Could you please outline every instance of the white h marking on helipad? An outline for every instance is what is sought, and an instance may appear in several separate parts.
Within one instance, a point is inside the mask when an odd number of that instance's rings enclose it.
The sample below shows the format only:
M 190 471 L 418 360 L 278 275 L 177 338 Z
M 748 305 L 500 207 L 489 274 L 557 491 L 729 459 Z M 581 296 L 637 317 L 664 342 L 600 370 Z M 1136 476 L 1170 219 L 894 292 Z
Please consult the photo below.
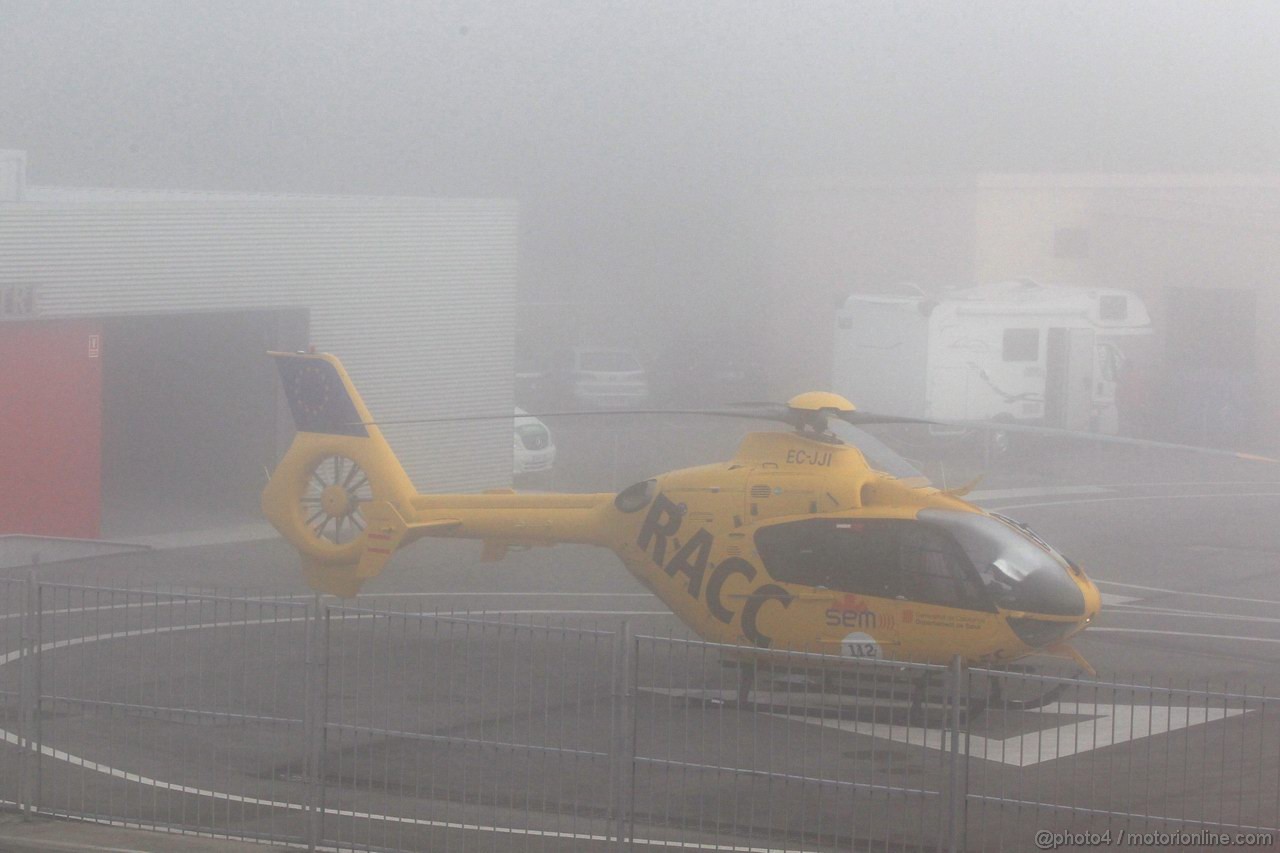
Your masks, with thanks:
M 1022 767 L 1245 714 L 1245 709 L 1236 709 L 1062 702 L 1048 704 L 1034 713 L 1084 715 L 1090 719 L 1005 738 L 988 738 L 971 734 L 961 740 L 960 750 L 975 758 Z M 950 750 L 950 735 L 946 730 L 881 723 L 871 721 L 819 719 L 802 715 L 770 713 L 775 717 L 942 751 Z

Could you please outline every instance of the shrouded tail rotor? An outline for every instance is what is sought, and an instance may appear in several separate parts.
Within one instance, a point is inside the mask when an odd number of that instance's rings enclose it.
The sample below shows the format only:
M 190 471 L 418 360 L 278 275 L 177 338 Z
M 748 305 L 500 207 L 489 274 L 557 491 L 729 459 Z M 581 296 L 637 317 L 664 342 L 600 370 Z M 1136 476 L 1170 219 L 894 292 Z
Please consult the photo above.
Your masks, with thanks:
M 306 491 L 300 499 L 303 512 L 307 514 L 306 523 L 318 536 L 336 545 L 342 545 L 355 540 L 366 529 L 366 521 L 359 506 L 373 500 L 373 493 L 368 474 L 355 460 L 339 455 L 321 458 L 312 472 Z

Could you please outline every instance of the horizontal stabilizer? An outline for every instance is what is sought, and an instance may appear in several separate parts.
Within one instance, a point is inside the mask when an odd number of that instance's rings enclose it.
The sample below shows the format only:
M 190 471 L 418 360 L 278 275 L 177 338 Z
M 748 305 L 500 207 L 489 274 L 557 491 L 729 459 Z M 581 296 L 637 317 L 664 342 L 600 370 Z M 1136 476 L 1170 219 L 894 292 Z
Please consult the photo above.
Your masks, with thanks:
M 355 576 L 363 580 L 374 577 L 380 573 L 397 549 L 429 533 L 460 527 L 461 521 L 454 519 L 443 519 L 412 523 L 407 522 L 394 505 L 387 501 L 373 501 L 362 505 L 361 509 L 366 519 L 366 535 L 367 543 L 360 557 Z

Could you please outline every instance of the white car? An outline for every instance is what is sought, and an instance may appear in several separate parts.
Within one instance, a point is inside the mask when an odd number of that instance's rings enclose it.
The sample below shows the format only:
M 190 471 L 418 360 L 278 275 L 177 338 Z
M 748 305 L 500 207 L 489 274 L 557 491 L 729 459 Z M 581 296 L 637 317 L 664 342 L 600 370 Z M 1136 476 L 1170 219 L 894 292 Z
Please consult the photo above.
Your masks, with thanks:
M 570 352 L 569 381 L 574 404 L 591 408 L 622 408 L 639 406 L 648 402 L 649 388 L 646 372 L 633 352 L 628 349 L 592 347 L 576 347 Z
M 536 417 L 531 416 L 523 409 L 516 407 L 514 425 L 513 474 L 518 476 L 542 473 L 550 470 L 554 463 L 556 451 L 549 428 Z

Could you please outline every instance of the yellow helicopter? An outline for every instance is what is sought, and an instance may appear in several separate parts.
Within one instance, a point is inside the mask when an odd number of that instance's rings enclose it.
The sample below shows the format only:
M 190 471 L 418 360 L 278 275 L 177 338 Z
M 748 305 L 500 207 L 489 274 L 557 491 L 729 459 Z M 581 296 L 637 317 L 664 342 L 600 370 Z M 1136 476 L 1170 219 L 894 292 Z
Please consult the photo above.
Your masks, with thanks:
M 423 537 L 467 538 L 483 542 L 483 560 L 499 560 L 510 547 L 578 543 L 610 548 L 636 578 L 702 639 L 767 654 L 769 648 L 815 652 L 843 659 L 946 663 L 958 655 L 968 664 L 1002 664 L 1040 653 L 1067 658 L 1093 671 L 1068 641 L 1092 622 L 1100 611 L 1100 593 L 1084 571 L 1024 526 L 962 500 L 963 490 L 940 491 L 921 478 L 900 477 L 872 466 L 858 446 L 843 442 L 827 429 L 831 419 L 856 424 L 931 422 L 862 412 L 837 394 L 814 392 L 798 395 L 784 406 L 756 404 L 698 413 L 769 419 L 785 422 L 792 430 L 750 433 L 729 461 L 669 472 L 610 494 L 559 494 L 494 491 L 481 494 L 418 494 L 337 357 L 323 353 L 274 353 L 298 432 L 262 495 L 266 517 L 300 552 L 307 581 L 318 591 L 348 598 L 381 572 L 396 551 Z

